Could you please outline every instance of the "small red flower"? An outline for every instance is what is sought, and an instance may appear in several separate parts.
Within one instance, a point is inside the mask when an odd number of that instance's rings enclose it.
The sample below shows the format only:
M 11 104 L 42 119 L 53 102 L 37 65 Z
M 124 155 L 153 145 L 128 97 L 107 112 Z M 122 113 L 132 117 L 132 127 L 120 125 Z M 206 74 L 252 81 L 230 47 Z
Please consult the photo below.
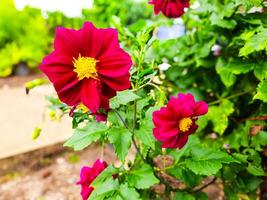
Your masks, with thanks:
M 81 185 L 81 195 L 83 199 L 83 200 L 87 200 L 90 195 L 94 189 L 94 188 L 90 186 L 90 185 L 99 174 L 108 166 L 106 162 L 98 159 L 99 160 L 96 160 L 92 167 L 83 167 L 81 170 L 80 176 L 80 180 L 76 183 Z
M 184 9 L 189 7 L 189 0 L 151 0 L 149 3 L 154 5 L 154 12 L 155 14 L 159 14 L 161 11 L 166 17 L 171 18 L 177 18 L 184 14 Z
M 182 148 L 186 143 L 188 139 L 188 136 L 196 131 L 198 127 L 195 122 L 198 118 L 198 116 L 206 114 L 208 111 L 208 105 L 203 101 L 195 102 L 193 94 L 178 94 L 178 98 L 172 97 L 171 98 L 166 107 L 162 107 L 160 110 L 153 112 L 153 120 L 155 127 L 153 130 L 153 134 L 156 139 L 162 143 L 162 148 Z
M 85 105 L 93 114 L 99 114 L 100 107 L 106 111 L 109 109 L 109 99 L 116 95 L 116 91 L 120 91 L 130 88 L 130 82 L 129 80 L 130 76 L 129 70 L 132 64 L 130 56 L 122 49 L 120 47 L 118 40 L 118 34 L 116 30 L 111 28 L 105 29 L 98 29 L 94 27 L 92 23 L 86 22 L 80 30 L 74 30 L 61 27 L 57 28 L 54 43 L 54 51 L 49 55 L 44 58 L 40 68 L 47 76 L 53 84 L 61 101 L 70 106 L 77 106 L 81 104 Z

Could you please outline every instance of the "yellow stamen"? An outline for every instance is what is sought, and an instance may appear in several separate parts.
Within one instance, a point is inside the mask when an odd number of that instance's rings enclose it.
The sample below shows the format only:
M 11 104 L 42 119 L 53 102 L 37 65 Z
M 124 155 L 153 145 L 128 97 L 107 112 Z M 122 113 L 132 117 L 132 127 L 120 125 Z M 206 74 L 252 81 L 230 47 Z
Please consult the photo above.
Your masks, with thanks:
M 84 113 L 90 112 L 89 111 L 89 110 L 85 105 L 81 103 L 82 104 L 80 104 L 76 107 L 79 109 Z
M 80 54 L 78 58 L 79 59 L 75 59 L 75 57 L 73 62 L 74 66 L 74 72 L 78 73 L 77 74 L 78 79 L 81 80 L 84 78 L 90 78 L 97 79 L 97 74 L 96 65 L 98 61 L 98 60 L 95 59 L 90 57 L 82 57 Z
M 189 130 L 193 122 L 191 118 L 187 117 L 189 118 L 184 118 L 180 120 L 179 125 L 179 129 L 181 132 L 185 132 Z

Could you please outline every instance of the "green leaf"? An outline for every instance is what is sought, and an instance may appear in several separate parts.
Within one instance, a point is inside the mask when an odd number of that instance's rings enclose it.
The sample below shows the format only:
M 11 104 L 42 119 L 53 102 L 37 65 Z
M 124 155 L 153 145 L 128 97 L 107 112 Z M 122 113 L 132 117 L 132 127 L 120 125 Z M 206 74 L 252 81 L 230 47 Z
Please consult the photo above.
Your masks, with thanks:
M 267 35 L 267 28 L 261 28 L 260 31 L 257 32 L 251 37 L 247 40 L 245 41 L 245 45 L 241 48 L 239 52 L 239 56 L 247 56 L 252 53 L 255 52 L 261 51 L 263 50 L 267 51 L 267 39 L 266 41 Z
M 243 61 L 238 59 L 230 59 L 230 60 L 226 62 L 225 60 L 221 59 L 219 59 L 216 65 L 216 70 L 225 86 L 228 87 L 232 86 L 235 83 L 236 79 L 236 75 L 247 73 L 252 70 L 254 69 L 255 65 L 254 63 L 246 62 Z
M 115 168 L 111 165 L 108 166 L 108 167 L 97 176 L 91 184 L 91 186 L 95 187 L 99 187 L 104 181 L 110 178 L 114 175 L 118 174 L 119 173 L 119 169 Z
M 249 156 L 238 153 L 233 153 L 232 156 L 237 160 L 241 162 L 246 163 L 248 158 L 248 157 Z
M 88 122 L 85 127 L 81 128 L 77 128 L 74 133 L 64 144 L 64 146 L 71 147 L 75 150 L 81 150 L 88 146 L 92 143 L 98 140 L 104 135 L 108 128 L 105 124 L 96 122 Z
M 255 96 L 254 95 L 253 99 L 257 99 L 261 100 L 266 103 L 267 101 L 267 80 L 264 80 L 258 84 L 257 88 L 257 92 Z
M 176 192 L 174 196 L 174 200 L 196 200 L 196 198 L 192 195 L 188 193 L 184 192 Z
M 255 149 L 260 151 L 261 150 L 261 146 L 267 146 L 267 132 L 263 131 L 260 132 L 255 136 L 252 137 L 251 142 L 251 147 L 252 145 Z
M 238 161 L 229 155 L 225 152 L 208 148 L 206 147 L 198 147 L 196 146 L 191 149 L 193 159 L 198 160 L 218 160 L 223 163 L 227 163 L 240 162 Z
M 227 199 L 228 200 L 239 200 L 239 198 L 238 198 L 236 190 L 238 188 L 234 188 L 229 186 L 225 186 L 224 189 L 225 195 Z
M 140 198 L 139 199 L 139 194 L 137 192 L 134 188 L 130 188 L 129 189 L 128 184 L 124 184 L 120 185 L 119 191 L 120 195 L 118 196 L 122 197 L 122 200 L 139 200 Z
M 110 178 L 106 180 L 100 184 L 96 187 L 94 187 L 94 189 L 90 196 L 88 200 L 103 200 L 107 198 L 107 197 L 111 197 L 115 195 L 119 187 L 119 183 L 118 180 L 114 180 L 113 177 L 110 177 Z
M 211 24 L 214 25 L 224 28 L 228 29 L 232 29 L 236 27 L 235 26 L 237 25 L 237 22 L 233 19 L 225 19 L 221 18 L 217 15 L 214 13 L 213 12 L 210 18 L 211 20 Z
M 263 182 L 262 178 L 260 177 L 251 177 L 248 179 L 246 179 L 246 189 L 250 192 L 255 190 L 259 188 L 261 183 Z
M 221 135 L 223 135 L 224 132 L 228 126 L 228 116 L 234 112 L 234 105 L 231 101 L 227 100 L 223 100 L 221 104 L 218 106 L 210 106 L 209 109 L 208 114 L 205 116 L 204 117 L 213 122 L 213 130 Z
M 217 173 L 222 167 L 222 163 L 228 164 L 231 163 L 239 163 L 239 161 L 235 159 L 226 153 L 221 151 L 212 149 L 210 148 L 200 146 L 196 146 L 191 149 L 192 154 L 192 158 L 186 160 L 185 163 L 187 167 L 195 173 L 201 175 L 213 175 Z
M 151 110 L 148 110 L 146 113 L 146 118 L 142 120 L 140 125 L 140 129 L 135 132 L 135 134 L 144 145 L 151 147 L 149 148 L 155 149 L 155 140 L 152 134 L 152 130 L 154 126 L 152 120 L 152 114 Z
M 262 62 L 264 63 L 258 64 L 256 65 L 254 70 L 254 74 L 261 82 L 262 80 L 267 78 L 267 62 Z
M 132 135 L 130 131 L 124 127 L 112 127 L 112 128 L 108 130 L 108 134 L 107 135 L 109 140 L 113 145 L 115 149 L 116 154 L 121 161 L 124 162 L 125 158 L 129 151 L 131 144 L 131 139 Z
M 257 166 L 250 164 L 249 164 L 247 168 L 247 171 L 251 174 L 255 176 L 263 176 L 264 175 L 264 171 L 261 166 Z
M 151 97 L 146 97 L 148 98 L 141 99 L 137 101 L 137 112 L 140 113 L 143 109 L 145 107 L 148 105 L 149 105 L 149 100 L 150 102 Z
M 174 166 L 168 170 L 168 173 L 173 176 L 177 178 L 177 179 L 182 181 L 188 186 L 192 188 L 193 187 L 197 185 L 202 180 L 201 176 L 197 175 L 190 170 L 188 169 L 182 169 L 184 168 Z
M 198 160 L 200 161 L 188 159 L 185 162 L 187 168 L 188 168 L 194 172 L 196 174 L 202 175 L 206 175 L 208 176 L 216 174 L 222 167 L 222 163 L 218 160 Z
M 149 188 L 154 185 L 160 182 L 159 181 L 156 177 L 155 177 L 152 169 L 151 166 L 150 166 L 146 164 L 142 164 L 140 167 L 140 168 L 132 170 L 127 174 L 126 179 L 130 186 L 135 187 L 138 189 L 145 189 Z
M 121 105 L 125 105 L 129 103 L 130 102 L 134 101 L 138 99 L 139 99 L 141 98 L 132 91 L 130 90 L 124 90 L 126 91 L 118 92 L 117 95 L 110 100 L 110 108 L 115 109 L 119 108 Z
M 234 0 L 236 1 L 236 5 L 244 5 L 246 9 L 247 10 L 251 9 L 253 7 L 260 7 L 262 2 L 262 0 Z
M 144 124 L 142 124 L 140 129 L 139 130 L 135 132 L 136 137 L 138 137 L 138 138 L 142 143 L 151 148 L 154 150 L 155 148 L 155 140 L 152 134 L 152 131 L 153 127 L 151 127 L 151 126 L 147 120 L 146 120 Z

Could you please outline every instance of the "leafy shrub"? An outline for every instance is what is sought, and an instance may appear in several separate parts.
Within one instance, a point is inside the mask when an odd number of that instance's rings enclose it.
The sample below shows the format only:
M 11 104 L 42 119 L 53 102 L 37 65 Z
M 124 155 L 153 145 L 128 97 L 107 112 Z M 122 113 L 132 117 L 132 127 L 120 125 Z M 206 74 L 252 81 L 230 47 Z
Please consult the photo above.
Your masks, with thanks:
M 51 105 L 50 109 L 54 112 L 60 110 L 64 113 L 72 110 L 74 134 L 64 145 L 80 151 L 97 140 L 102 145 L 109 143 L 114 146 L 115 152 L 122 164 L 118 169 L 111 165 L 104 170 L 93 182 L 91 186 L 95 188 L 89 199 L 161 199 L 165 198 L 176 199 L 207 199 L 206 195 L 202 192 L 203 188 L 216 181 L 223 186 L 224 193 L 227 199 L 256 199 L 263 176 L 267 175 L 263 167 L 263 149 L 267 146 L 266 119 L 267 108 L 266 103 L 267 78 L 266 59 L 267 40 L 266 31 L 266 13 L 263 1 L 234 0 L 199 0 L 200 7 L 196 9 L 191 9 L 182 17 L 186 28 L 186 34 L 176 39 L 159 41 L 156 36 L 156 31 L 159 25 L 173 24 L 160 16 L 153 21 L 139 21 L 125 27 L 125 19 L 118 17 L 105 19 L 115 26 L 120 34 L 121 45 L 131 54 L 134 64 L 131 70 L 131 77 L 132 89 L 117 94 L 110 102 L 110 109 L 106 124 L 95 121 L 90 112 L 78 107 L 73 109 L 53 98 L 50 98 Z M 187 144 L 181 149 L 162 149 L 160 144 L 152 135 L 153 130 L 152 113 L 167 103 L 168 96 L 189 90 L 198 99 L 205 99 L 209 104 L 209 113 L 198 120 L 199 128 L 196 134 L 190 136 Z M 129 162 L 126 158 L 132 144 L 136 149 L 135 159 Z M 159 69 L 161 63 L 168 63 L 171 67 L 166 71 Z M 164 186 L 163 192 L 157 191 L 154 186 L 160 183 Z M 261 12 L 252 12 L 252 7 L 260 7 Z M 210 181 L 203 185 L 203 180 Z
M 22 63 L 26 64 L 29 68 L 36 68 L 38 64 L 49 48 L 48 49 L 50 40 L 49 33 L 47 28 L 45 19 L 42 16 L 40 10 L 28 7 L 27 7 L 22 11 L 17 11 L 14 6 L 13 1 L 9 0 L 5 0 L 1 2 L 0 13 L 0 77 L 4 77 L 8 76 L 13 72 L 13 68 L 18 64 Z

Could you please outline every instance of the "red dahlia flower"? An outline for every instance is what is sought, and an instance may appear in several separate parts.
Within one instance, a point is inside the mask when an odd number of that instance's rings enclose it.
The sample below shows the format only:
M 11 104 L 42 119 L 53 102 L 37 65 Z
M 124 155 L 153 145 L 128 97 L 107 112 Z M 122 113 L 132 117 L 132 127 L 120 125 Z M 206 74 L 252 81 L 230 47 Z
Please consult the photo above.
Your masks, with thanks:
M 184 9 L 189 7 L 189 0 L 150 0 L 150 2 L 149 3 L 154 5 L 154 10 L 155 14 L 159 14 L 161 11 L 166 17 L 173 18 L 177 18 L 184 14 Z
M 90 186 L 90 185 L 99 174 L 108 166 L 107 163 L 98 159 L 99 160 L 96 160 L 92 167 L 83 167 L 81 170 L 80 176 L 80 180 L 76 183 L 81 185 L 81 195 L 83 199 L 83 200 L 87 200 L 90 195 L 94 189 L 94 188 Z
M 100 108 L 104 109 L 106 112 L 109 108 L 109 99 L 115 95 L 117 91 L 121 91 L 129 88 L 130 84 L 129 77 L 130 77 L 129 70 L 132 64 L 131 58 L 124 50 L 120 48 L 118 40 L 118 34 L 116 30 L 111 28 L 105 29 L 98 29 L 94 27 L 92 23 L 86 22 L 80 30 L 75 30 L 59 27 L 56 31 L 54 46 L 54 51 L 49 55 L 44 58 L 40 68 L 48 77 L 53 84 L 61 101 L 70 106 L 75 106 L 83 104 L 94 114 L 97 114 Z
M 162 143 L 162 148 L 182 148 L 186 143 L 188 139 L 188 136 L 196 131 L 198 127 L 195 123 L 198 118 L 198 116 L 206 114 L 208 111 L 208 105 L 203 101 L 195 102 L 193 94 L 178 94 L 178 98 L 172 97 L 171 98 L 166 107 L 162 107 L 160 110 L 153 112 L 153 120 L 155 127 L 153 130 L 153 134 L 156 139 Z

